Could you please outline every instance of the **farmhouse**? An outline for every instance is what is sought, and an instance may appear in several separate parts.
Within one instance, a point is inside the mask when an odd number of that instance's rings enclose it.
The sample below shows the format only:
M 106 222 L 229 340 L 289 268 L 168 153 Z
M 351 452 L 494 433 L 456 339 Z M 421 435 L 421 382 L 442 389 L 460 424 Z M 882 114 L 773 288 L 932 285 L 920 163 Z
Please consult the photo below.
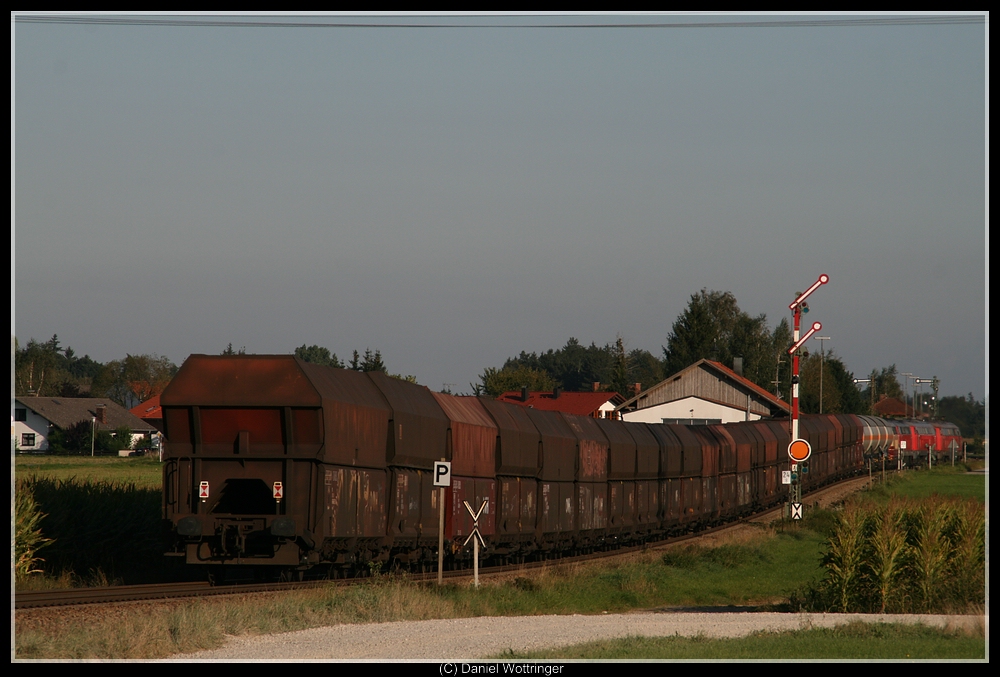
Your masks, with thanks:
M 22 397 L 15 397 L 14 420 L 12 426 L 13 440 L 18 451 L 48 451 L 48 438 L 52 428 L 66 429 L 82 421 L 92 422 L 95 431 L 114 431 L 124 426 L 131 430 L 132 442 L 155 433 L 156 429 L 111 400 L 106 398 Z

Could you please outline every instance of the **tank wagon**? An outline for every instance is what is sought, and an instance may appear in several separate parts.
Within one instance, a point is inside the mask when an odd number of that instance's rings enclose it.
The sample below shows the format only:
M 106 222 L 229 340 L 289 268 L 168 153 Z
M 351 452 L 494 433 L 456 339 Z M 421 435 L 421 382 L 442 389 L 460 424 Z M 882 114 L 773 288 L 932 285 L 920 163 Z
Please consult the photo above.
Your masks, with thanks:
M 495 561 L 520 561 L 639 543 L 729 520 L 781 502 L 788 493 L 780 484 L 781 470 L 788 470 L 788 422 L 780 420 L 701 426 L 628 423 L 540 411 L 489 399 L 447 395 L 376 372 L 366 373 L 313 365 L 290 355 L 190 356 L 161 396 L 165 433 L 163 507 L 170 554 L 190 564 L 225 566 L 270 565 L 276 572 L 321 566 L 347 576 L 376 562 L 417 569 L 437 563 L 439 492 L 432 490 L 432 464 L 440 459 L 452 462 L 452 485 L 445 495 L 445 553 L 450 567 L 461 566 L 472 550 L 461 548 L 474 526 L 463 504 L 487 505 L 477 525 L 486 542 L 485 556 Z M 808 489 L 861 471 L 866 456 L 884 448 L 882 437 L 868 432 L 871 425 L 855 415 L 803 416 L 800 429 L 814 450 L 804 485 Z

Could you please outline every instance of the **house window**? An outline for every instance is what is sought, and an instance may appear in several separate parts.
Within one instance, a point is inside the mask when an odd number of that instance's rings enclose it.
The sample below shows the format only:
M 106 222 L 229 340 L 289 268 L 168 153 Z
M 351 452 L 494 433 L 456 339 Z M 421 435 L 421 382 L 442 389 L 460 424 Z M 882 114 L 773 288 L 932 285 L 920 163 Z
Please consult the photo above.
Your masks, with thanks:
M 15 408 L 14 417 L 14 421 L 26 421 L 26 408 Z
M 35 439 L 36 435 L 33 433 L 23 433 L 22 435 L 21 446 L 26 448 L 35 446 Z

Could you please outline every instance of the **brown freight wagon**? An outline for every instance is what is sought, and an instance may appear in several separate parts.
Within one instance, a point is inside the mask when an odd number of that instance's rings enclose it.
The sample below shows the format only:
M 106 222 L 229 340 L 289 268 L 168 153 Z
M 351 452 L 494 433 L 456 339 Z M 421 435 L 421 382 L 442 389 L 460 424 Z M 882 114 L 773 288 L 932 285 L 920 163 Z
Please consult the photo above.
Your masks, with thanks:
M 541 462 L 541 437 L 530 417 L 527 409 L 488 398 L 479 398 L 479 402 L 491 417 L 497 429 L 495 460 L 495 471 L 498 487 L 495 546 L 498 553 L 509 558 L 522 558 L 531 554 L 537 547 L 536 529 L 538 525 L 539 477 Z
M 576 470 L 575 477 L 577 504 L 577 524 L 576 547 L 583 550 L 588 550 L 600 546 L 607 537 L 609 492 L 608 475 L 609 443 L 595 418 L 562 413 L 561 415 L 576 438 Z
M 476 525 L 466 505 L 480 514 L 478 522 L 479 533 L 485 538 L 492 538 L 495 533 L 495 518 L 497 511 L 497 496 L 495 475 L 497 436 L 497 426 L 479 400 L 473 397 L 455 397 L 440 393 L 431 393 L 449 420 L 445 455 L 452 461 L 452 488 L 446 493 L 445 520 L 445 534 L 463 544 Z M 466 557 L 471 557 L 472 549 L 467 548 L 462 551 Z
M 167 442 L 164 457 L 164 517 L 178 538 L 170 554 L 183 556 L 188 563 L 302 565 L 303 553 L 317 562 L 321 551 L 331 560 L 347 552 L 380 554 L 388 546 L 386 512 L 390 491 L 385 458 L 391 411 L 385 399 L 365 373 L 317 368 L 291 356 L 190 356 L 161 396 Z
M 625 428 L 636 442 L 636 469 L 637 537 L 646 540 L 660 532 L 660 495 L 659 482 L 661 451 L 659 441 L 646 424 L 632 424 Z
M 620 543 L 637 534 L 637 525 L 639 521 L 639 513 L 636 476 L 637 468 L 637 446 L 634 438 L 629 432 L 629 427 L 618 421 L 607 419 L 593 419 L 608 440 L 608 519 L 607 532 L 608 538 Z
M 563 551 L 575 548 L 578 526 L 576 486 L 574 482 L 576 475 L 577 438 L 563 417 L 556 412 L 545 412 L 534 409 L 526 409 L 529 418 L 538 431 L 541 439 L 541 465 L 539 470 L 538 497 L 538 519 L 536 527 L 536 539 L 540 549 L 547 551 Z

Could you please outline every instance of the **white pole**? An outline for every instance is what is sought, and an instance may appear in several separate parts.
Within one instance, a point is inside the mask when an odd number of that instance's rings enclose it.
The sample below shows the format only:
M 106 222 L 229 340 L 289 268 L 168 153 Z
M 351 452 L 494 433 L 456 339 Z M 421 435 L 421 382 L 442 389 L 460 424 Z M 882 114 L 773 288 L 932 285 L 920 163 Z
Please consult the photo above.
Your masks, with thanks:
M 444 529 L 445 515 L 444 511 L 445 495 L 445 488 L 440 486 L 439 493 L 439 527 L 438 550 L 438 586 L 443 585 L 443 557 Z
M 479 541 L 478 537 L 474 537 L 474 584 L 475 588 L 479 589 L 479 581 L 478 574 L 479 568 L 478 564 L 479 556 Z

